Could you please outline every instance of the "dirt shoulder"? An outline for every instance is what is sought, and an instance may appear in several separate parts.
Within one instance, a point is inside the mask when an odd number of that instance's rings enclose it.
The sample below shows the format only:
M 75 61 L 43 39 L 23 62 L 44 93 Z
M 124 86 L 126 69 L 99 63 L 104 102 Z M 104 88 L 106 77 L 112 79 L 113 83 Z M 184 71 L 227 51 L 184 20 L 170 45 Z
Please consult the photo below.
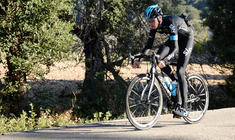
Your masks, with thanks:
M 85 64 L 83 63 L 77 64 L 76 62 L 68 61 L 67 62 L 63 62 L 57 63 L 52 67 L 50 71 L 45 77 L 49 82 L 53 82 L 54 84 L 56 81 L 60 84 L 58 85 L 69 83 L 69 84 L 74 83 L 81 82 L 84 80 L 85 76 Z M 194 73 L 202 75 L 207 80 L 209 85 L 221 85 L 225 84 L 225 80 L 231 75 L 232 75 L 232 71 L 230 70 L 217 65 L 210 66 L 205 64 L 202 65 L 198 64 L 189 64 L 187 68 L 187 72 L 190 73 Z M 125 79 L 131 79 L 138 74 L 143 73 L 144 73 L 148 70 L 149 70 L 150 66 L 146 64 L 142 64 L 140 69 L 134 69 L 129 66 L 122 67 L 120 70 L 120 75 Z M 1 79 L 4 75 L 6 71 L 2 65 L 0 65 L 0 77 Z M 111 74 L 110 77 L 112 78 Z
M 84 63 L 78 64 L 74 62 L 67 62 L 65 63 L 56 63 L 54 67 L 52 67 L 50 72 L 47 76 L 46 74 L 46 79 L 51 80 L 71 80 L 80 81 L 84 80 L 85 76 L 85 67 Z M 226 78 L 227 80 L 228 76 L 232 75 L 232 71 L 230 70 L 217 65 L 210 66 L 205 64 L 202 65 L 198 64 L 189 64 L 187 68 L 187 72 L 190 73 L 194 73 L 198 74 L 203 75 L 205 79 L 207 79 L 210 85 L 224 84 Z M 143 73 L 145 73 L 149 68 L 150 70 L 150 66 L 146 64 L 142 64 L 140 69 L 135 69 L 131 68 L 131 66 L 122 67 L 120 70 L 120 75 L 125 79 L 131 79 L 138 74 Z M 110 77 L 112 78 L 111 74 Z

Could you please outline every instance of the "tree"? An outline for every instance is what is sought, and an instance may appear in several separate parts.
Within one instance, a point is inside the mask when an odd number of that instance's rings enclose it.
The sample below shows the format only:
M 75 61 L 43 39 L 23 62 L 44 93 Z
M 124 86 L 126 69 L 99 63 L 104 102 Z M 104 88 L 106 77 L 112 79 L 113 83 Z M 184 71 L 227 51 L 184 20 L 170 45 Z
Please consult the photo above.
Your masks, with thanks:
M 235 49 L 235 39 L 234 41 L 235 36 L 234 31 L 235 33 L 234 22 L 235 16 L 233 12 L 234 12 L 234 6 L 235 2 L 232 0 L 217 0 L 213 1 L 209 0 L 209 11 L 205 24 L 209 26 L 213 33 L 213 41 L 216 48 L 214 54 L 223 59 L 226 62 L 235 63 L 235 59 L 234 55 Z
M 47 69 L 42 68 L 42 65 L 46 65 L 48 69 L 54 62 L 63 59 L 69 51 L 72 45 L 72 35 L 69 33 L 73 25 L 67 18 L 70 13 L 71 15 L 72 3 L 68 0 L 56 0 L 52 1 L 48 0 L 1 0 L 0 5 L 0 52 L 1 62 L 7 69 L 6 76 L 1 81 L 0 97 L 6 98 L 12 101 L 13 106 L 20 101 L 16 99 L 24 95 L 29 87 L 27 83 L 28 76 L 41 77 L 47 72 Z
M 213 52 L 214 56 L 218 57 L 226 64 L 230 64 L 232 70 L 233 68 L 233 75 L 227 80 L 228 88 L 229 89 L 228 94 L 233 96 L 234 98 L 235 96 L 235 55 L 234 57 L 235 51 L 235 39 L 234 41 L 235 36 L 234 19 L 235 19 L 234 10 L 235 1 L 233 0 L 208 0 L 209 11 L 206 19 L 205 24 L 208 25 L 213 33 L 213 37 L 212 41 L 213 47 L 211 47 L 211 52 Z
M 186 0 L 187 4 L 187 5 L 191 5 L 201 11 L 201 14 L 200 12 L 201 19 L 205 18 L 207 14 L 208 11 L 207 0 Z

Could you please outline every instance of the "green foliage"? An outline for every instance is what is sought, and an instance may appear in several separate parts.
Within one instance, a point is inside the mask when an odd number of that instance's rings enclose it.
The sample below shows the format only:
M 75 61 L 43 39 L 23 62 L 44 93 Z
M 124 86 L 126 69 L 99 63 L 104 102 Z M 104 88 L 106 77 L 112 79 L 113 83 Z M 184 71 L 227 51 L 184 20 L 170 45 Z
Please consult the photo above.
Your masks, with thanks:
M 14 116 L 10 119 L 9 119 L 3 115 L 0 116 L 1 120 L 0 118 L 0 124 L 4 124 L 0 126 L 0 133 L 10 132 L 17 131 L 27 130 L 29 129 L 27 121 L 28 119 L 27 113 L 24 111 L 22 111 L 22 113 L 19 118 L 14 117 Z
M 208 32 L 206 31 L 202 32 L 195 32 L 195 38 L 194 43 L 193 54 L 200 55 L 206 53 L 208 50 L 209 45 L 208 44 L 209 39 L 208 36 Z
M 13 114 L 11 117 L 7 117 L 3 115 L 0 115 L 0 133 L 4 133 L 18 131 L 22 131 L 36 129 L 42 128 L 55 127 L 69 125 L 74 125 L 78 123 L 80 121 L 76 120 L 72 120 L 72 111 L 66 111 L 66 112 L 59 115 L 58 114 L 54 115 L 52 115 L 50 110 L 46 109 L 45 111 L 41 111 L 40 115 L 37 119 L 37 116 L 35 112 L 34 113 L 34 108 L 33 104 L 30 104 L 31 108 L 32 109 L 28 112 L 22 111 L 20 117 L 15 117 Z
M 26 83 L 27 79 L 27 76 L 32 75 L 36 77 L 42 77 L 48 71 L 42 68 L 42 65 L 51 66 L 54 62 L 66 57 L 70 51 L 73 42 L 72 35 L 69 33 L 73 26 L 72 22 L 67 19 L 71 13 L 73 5 L 70 0 L 56 0 L 52 1 L 48 0 L 43 1 L 41 0 L 17 0 L 19 1 L 10 0 L 8 1 L 4 0 L 0 2 L 0 11 L 1 15 L 0 20 L 0 46 L 1 62 L 7 67 L 8 71 L 5 78 L 1 80 L 1 94 L 6 95 L 10 93 L 25 93 L 25 91 L 28 87 Z
M 78 120 L 73 121 L 72 119 L 71 121 L 71 116 L 73 112 L 71 110 L 67 111 L 59 115 L 57 113 L 55 117 L 56 118 L 54 123 L 53 126 L 58 126 L 56 127 L 60 126 L 71 125 L 75 125 L 77 121 Z
M 187 5 L 191 5 L 201 11 L 200 12 L 201 19 L 205 18 L 207 14 L 208 10 L 207 1 L 209 0 L 186 0 Z
M 234 80 L 235 74 L 235 54 L 234 56 L 235 50 L 235 39 L 234 41 L 235 35 L 234 21 L 235 17 L 234 12 L 235 9 L 234 4 L 235 6 L 235 1 L 233 0 L 208 0 L 209 11 L 206 19 L 205 24 L 208 25 L 213 33 L 213 41 L 212 39 L 213 46 L 211 46 L 210 50 L 212 51 L 214 55 L 220 58 L 225 64 L 228 63 L 232 64 L 233 74 L 231 77 L 227 79 L 227 93 L 231 99 L 235 100 L 235 84 Z
M 235 7 L 233 5 L 235 4 L 233 0 L 209 0 L 209 10 L 207 18 L 205 22 L 205 24 L 209 26 L 213 33 L 213 37 L 214 47 L 216 47 L 215 51 L 214 53 L 226 62 L 235 63 L 235 58 L 234 54 L 235 50 L 235 39 L 234 41 L 235 36 L 234 31 L 235 33 L 234 22 L 235 16 L 233 12 Z
M 51 111 L 48 109 L 45 111 L 41 111 L 40 116 L 40 117 L 37 122 L 37 126 L 40 128 L 43 128 L 52 127 L 54 122 L 54 118 L 51 116 L 50 115 Z
M 34 106 L 31 102 L 30 104 L 30 108 L 31 108 L 29 112 L 30 116 L 28 118 L 28 129 L 31 130 L 36 128 L 36 123 L 37 125 L 36 118 L 37 115 L 34 111 Z

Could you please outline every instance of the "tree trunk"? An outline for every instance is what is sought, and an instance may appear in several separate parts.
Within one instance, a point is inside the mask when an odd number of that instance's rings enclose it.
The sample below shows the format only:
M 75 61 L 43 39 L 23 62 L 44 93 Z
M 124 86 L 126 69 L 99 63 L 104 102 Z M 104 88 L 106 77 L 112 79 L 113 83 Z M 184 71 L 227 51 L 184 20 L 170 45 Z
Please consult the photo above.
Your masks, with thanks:
M 85 78 L 83 84 L 82 93 L 78 98 L 78 103 L 81 108 L 80 107 L 79 114 L 83 116 L 81 117 L 86 117 L 88 116 L 92 118 L 94 113 L 97 112 L 107 112 L 107 105 L 108 101 L 106 100 L 107 94 L 107 90 L 105 86 L 104 76 L 105 72 L 104 61 L 102 50 L 102 45 L 96 30 L 94 28 L 90 28 L 89 32 L 85 32 L 85 36 L 81 38 L 84 44 L 85 62 L 86 71 L 85 72 Z
M 27 81 L 26 77 L 26 73 L 22 71 L 17 70 L 17 66 L 11 62 L 11 57 L 6 57 L 8 71 L 7 74 L 7 78 L 6 80 L 11 82 L 11 85 L 6 87 L 8 87 L 8 89 L 4 89 L 7 91 L 5 92 L 10 92 L 10 94 L 6 94 L 8 95 L 2 99 L 6 100 L 3 102 L 7 102 L 9 104 L 7 109 L 9 113 L 15 113 L 15 114 L 19 112 L 23 109 L 23 104 L 24 96 L 27 90 L 26 87 Z M 18 57 L 19 57 L 19 53 L 17 49 L 10 48 L 10 51 L 13 56 Z
M 88 90 L 92 92 L 95 91 L 97 91 L 100 87 L 97 86 L 102 86 L 104 83 L 104 61 L 102 51 L 102 47 L 95 29 L 91 29 L 90 33 L 89 34 L 85 40 L 84 43 L 85 62 L 86 70 L 85 75 L 85 79 L 83 85 L 84 90 Z

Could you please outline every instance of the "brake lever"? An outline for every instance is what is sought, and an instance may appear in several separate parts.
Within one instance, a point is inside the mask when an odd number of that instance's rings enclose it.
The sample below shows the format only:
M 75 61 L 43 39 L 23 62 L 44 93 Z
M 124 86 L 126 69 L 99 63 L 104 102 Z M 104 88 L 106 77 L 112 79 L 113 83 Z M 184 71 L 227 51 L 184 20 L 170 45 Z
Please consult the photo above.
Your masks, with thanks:
M 131 55 L 131 53 L 129 53 L 128 62 L 128 66 L 129 64 L 130 59 L 131 60 L 131 64 L 135 63 L 134 62 L 135 56 Z

